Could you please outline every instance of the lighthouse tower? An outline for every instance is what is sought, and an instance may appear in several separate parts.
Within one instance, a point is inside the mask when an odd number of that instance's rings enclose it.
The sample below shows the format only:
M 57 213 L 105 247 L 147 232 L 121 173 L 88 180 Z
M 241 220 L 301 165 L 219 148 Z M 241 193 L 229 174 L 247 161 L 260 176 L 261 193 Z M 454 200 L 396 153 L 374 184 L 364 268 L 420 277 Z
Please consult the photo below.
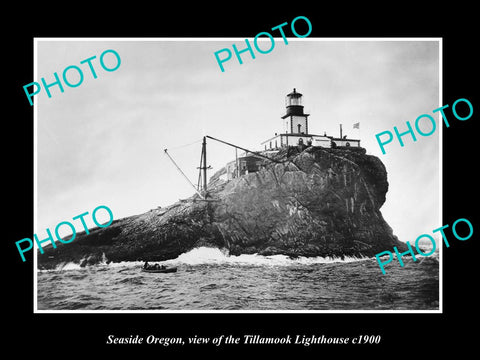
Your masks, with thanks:
M 303 95 L 294 88 L 292 92 L 286 95 L 285 100 L 286 112 L 281 118 L 283 122 L 283 133 L 275 133 L 275 136 L 261 143 L 264 148 L 264 151 L 277 151 L 282 148 L 290 146 L 308 146 L 331 147 L 332 142 L 332 138 L 325 135 L 320 135 L 310 134 L 308 120 L 309 114 L 304 114 L 304 108 L 302 104 L 303 99 Z
M 286 113 L 281 117 L 284 121 L 284 130 L 285 134 L 308 134 L 308 118 L 309 114 L 304 114 L 304 108 L 302 104 L 302 100 L 303 94 L 296 92 L 295 87 L 292 92 L 286 95 L 285 101 L 286 109 Z

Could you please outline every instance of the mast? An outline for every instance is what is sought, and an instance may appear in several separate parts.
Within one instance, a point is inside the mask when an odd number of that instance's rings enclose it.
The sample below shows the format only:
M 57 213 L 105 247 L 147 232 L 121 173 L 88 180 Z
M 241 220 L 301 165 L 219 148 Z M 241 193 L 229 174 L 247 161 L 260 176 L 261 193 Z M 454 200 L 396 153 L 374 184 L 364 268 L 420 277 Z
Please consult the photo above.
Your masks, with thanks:
M 207 187 L 207 166 L 206 147 L 206 138 L 204 135 L 202 145 L 203 163 L 203 167 L 200 168 L 203 170 L 203 187 L 204 197 L 206 197 Z

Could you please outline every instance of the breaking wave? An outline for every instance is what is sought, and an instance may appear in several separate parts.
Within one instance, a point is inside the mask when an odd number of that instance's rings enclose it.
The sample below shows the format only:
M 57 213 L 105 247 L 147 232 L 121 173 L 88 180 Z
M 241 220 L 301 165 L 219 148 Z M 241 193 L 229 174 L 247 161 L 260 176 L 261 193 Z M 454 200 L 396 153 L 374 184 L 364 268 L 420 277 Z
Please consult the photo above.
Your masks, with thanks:
M 264 256 L 256 254 L 229 255 L 227 249 L 223 249 L 207 247 L 198 247 L 180 255 L 176 258 L 160 262 L 166 265 L 192 265 L 190 266 L 201 265 L 216 264 L 246 266 L 281 266 L 304 265 L 320 264 L 339 263 L 347 263 L 367 260 L 372 258 L 366 257 L 344 256 L 343 258 L 339 257 L 305 257 L 291 258 L 286 255 L 278 255 Z M 144 262 L 142 261 L 107 262 L 105 256 L 101 263 L 83 267 L 78 263 L 64 263 L 57 265 L 55 269 L 49 270 L 38 270 L 41 271 L 53 271 L 76 270 L 88 269 L 93 266 L 97 268 L 101 267 L 110 268 L 128 268 L 142 266 Z
M 229 255 L 228 250 L 208 247 L 199 247 L 182 254 L 178 258 L 167 261 L 164 263 L 181 263 L 189 265 L 210 264 L 229 264 L 236 265 L 259 266 L 278 266 L 301 265 L 306 265 L 322 263 L 330 263 L 343 262 L 345 263 L 369 259 L 366 257 L 346 257 L 341 258 L 321 257 L 307 257 L 291 258 L 285 255 L 278 255 L 264 256 L 256 254 Z

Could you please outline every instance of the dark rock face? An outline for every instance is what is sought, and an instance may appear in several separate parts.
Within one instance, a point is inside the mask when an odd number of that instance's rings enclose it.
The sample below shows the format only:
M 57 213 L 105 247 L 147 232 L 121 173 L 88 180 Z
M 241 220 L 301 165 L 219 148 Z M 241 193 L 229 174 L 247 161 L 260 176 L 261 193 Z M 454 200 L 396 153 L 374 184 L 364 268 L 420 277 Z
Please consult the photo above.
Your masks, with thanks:
M 51 268 L 62 262 L 76 262 L 84 265 L 96 263 L 106 259 L 113 262 L 140 260 L 159 261 L 173 258 L 198 246 L 210 246 L 228 249 L 231 254 L 257 253 L 263 255 L 283 254 L 291 256 L 372 256 L 381 251 L 390 250 L 395 246 L 401 251 L 406 251 L 406 246 L 395 237 L 380 213 L 388 188 L 386 169 L 378 158 L 366 154 L 364 149 L 336 149 L 308 148 L 302 152 L 295 147 L 280 151 L 276 156 L 280 163 L 265 161 L 263 170 L 228 181 L 222 180 L 223 169 L 212 176 L 209 185 L 210 201 L 202 201 L 197 195 L 164 208 L 155 209 L 143 214 L 114 221 L 109 227 L 91 229 L 89 235 L 77 232 L 77 238 L 70 244 L 58 244 L 57 249 L 45 249 L 45 254 L 38 256 L 39 268 Z

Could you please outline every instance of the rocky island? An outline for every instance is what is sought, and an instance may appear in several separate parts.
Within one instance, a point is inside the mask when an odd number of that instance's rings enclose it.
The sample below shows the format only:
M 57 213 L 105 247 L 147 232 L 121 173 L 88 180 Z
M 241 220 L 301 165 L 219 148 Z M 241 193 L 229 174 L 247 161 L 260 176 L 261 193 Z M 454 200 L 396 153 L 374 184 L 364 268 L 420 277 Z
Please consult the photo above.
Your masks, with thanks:
M 205 246 L 226 249 L 230 255 L 249 254 L 269 255 L 282 254 L 294 257 L 317 257 L 371 256 L 396 246 L 401 251 L 407 250 L 406 246 L 396 238 L 380 212 L 388 190 L 387 173 L 383 163 L 375 156 L 367 155 L 365 149 L 358 147 L 337 147 L 329 148 L 309 146 L 305 147 L 286 146 L 271 156 L 275 161 L 262 160 L 258 171 L 229 179 L 225 178 L 226 166 L 212 176 L 208 184 L 208 196 L 204 200 L 197 194 L 167 207 L 154 209 L 146 213 L 115 220 L 108 228 L 92 228 L 89 235 L 79 231 L 74 241 L 68 244 L 57 243 L 57 248 L 44 248 L 45 254 L 38 254 L 38 268 L 43 269 L 53 268 L 62 263 L 73 262 L 84 266 L 106 261 L 161 261 L 174 258 L 196 247 Z
M 57 248 L 44 248 L 45 254 L 38 256 L 38 268 L 53 268 L 62 263 L 74 262 L 82 266 L 107 261 L 161 261 L 175 258 L 183 253 L 202 246 L 226 249 L 230 255 L 248 254 L 317 257 L 372 256 L 395 246 L 402 252 L 407 250 L 407 246 L 396 238 L 380 212 L 388 190 L 387 173 L 384 165 L 376 156 L 368 155 L 358 139 L 346 138 L 340 124 L 340 137 L 309 134 L 309 114 L 305 114 L 301 94 L 295 89 L 285 97 L 286 113 L 281 117 L 285 131 L 263 142 L 264 150 L 255 152 L 209 136 L 204 137 L 202 148 L 203 192 L 164 208 L 153 209 L 146 213 L 116 220 L 109 227 L 90 229 L 89 234 L 77 233 L 75 240 L 67 244 L 57 242 Z M 227 164 L 213 175 L 207 185 L 206 137 L 246 151 L 243 157 Z

